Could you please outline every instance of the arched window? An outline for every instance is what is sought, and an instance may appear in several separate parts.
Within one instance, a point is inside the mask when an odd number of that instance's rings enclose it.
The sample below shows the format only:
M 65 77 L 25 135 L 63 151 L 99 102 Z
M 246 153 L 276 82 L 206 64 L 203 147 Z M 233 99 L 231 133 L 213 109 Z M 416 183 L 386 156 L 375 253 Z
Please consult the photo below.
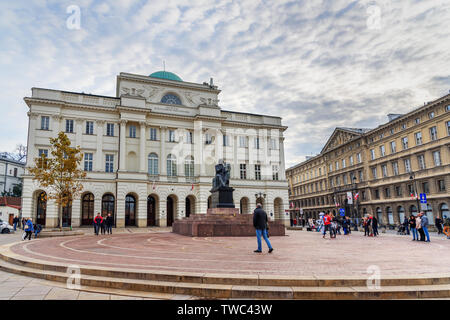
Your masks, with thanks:
M 394 221 L 393 214 L 391 207 L 387 207 L 386 210 L 388 217 L 388 222 L 390 225 L 394 225 Z
M 427 208 L 425 212 L 426 216 L 427 214 L 428 220 L 430 225 L 434 225 L 435 224 L 433 210 L 432 211 L 432 206 L 429 204 L 427 204 Z
M 446 203 L 442 203 L 440 206 L 441 218 L 443 219 L 450 218 L 450 213 L 448 205 Z
M 174 94 L 169 93 L 169 94 L 164 95 L 161 100 L 161 103 L 170 104 L 180 105 L 182 104 L 180 98 Z
M 125 225 L 128 226 L 134 226 L 136 221 L 136 200 L 134 196 L 132 195 L 127 195 L 125 199 Z
M 194 158 L 191 156 L 187 156 L 185 160 L 185 176 L 188 177 L 193 177 L 194 175 Z
M 383 222 L 382 215 L 382 210 L 379 206 L 378 208 L 377 206 L 376 211 L 378 222 L 380 224 L 384 223 Z
M 174 155 L 170 154 L 167 157 L 167 175 L 170 176 L 177 176 L 177 169 L 176 162 L 176 158 Z
M 397 209 L 398 214 L 399 218 L 399 222 L 402 223 L 404 222 L 405 216 L 405 211 L 403 207 L 401 206 L 400 205 Z
M 94 196 L 92 193 L 88 193 L 83 196 L 82 201 L 82 225 L 90 225 L 93 223 L 94 213 Z
M 148 173 L 151 175 L 158 175 L 158 155 L 155 153 L 150 153 L 148 157 Z

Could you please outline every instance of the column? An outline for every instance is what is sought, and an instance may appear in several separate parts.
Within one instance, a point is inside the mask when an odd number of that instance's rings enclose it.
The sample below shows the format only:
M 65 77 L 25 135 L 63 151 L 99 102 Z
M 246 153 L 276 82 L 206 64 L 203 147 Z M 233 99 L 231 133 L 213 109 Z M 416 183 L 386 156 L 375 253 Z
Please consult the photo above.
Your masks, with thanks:
M 166 145 L 166 133 L 167 127 L 161 126 L 160 129 L 160 158 L 159 156 L 160 162 L 160 169 L 161 167 L 160 175 L 162 176 L 166 176 L 167 174 L 166 161 L 166 149 L 165 151 Z M 166 208 L 162 206 L 160 211 L 164 210 L 165 213 Z
M 137 226 L 142 228 L 143 227 L 147 227 L 147 199 L 146 197 L 142 197 L 140 196 L 138 201 L 137 212 Z
M 103 120 L 100 120 L 96 121 L 96 131 L 95 131 L 97 136 L 96 147 L 96 159 L 94 163 L 94 171 L 105 171 L 103 164 L 104 163 L 103 152 L 102 153 L 103 145 L 103 132 L 104 134 L 103 128 L 105 121 Z
M 140 172 L 146 172 L 145 168 L 146 166 L 146 147 L 145 149 L 146 143 L 146 122 L 144 121 L 140 121 L 140 168 L 139 167 Z
M 72 202 L 72 207 L 71 226 L 74 227 L 79 227 L 81 224 L 81 200 L 79 197 Z
M 27 158 L 26 163 L 28 168 L 29 167 L 33 166 L 34 162 L 34 158 L 38 156 L 37 152 L 35 152 L 35 147 L 36 123 L 38 116 L 36 113 L 28 112 L 27 114 L 29 117 L 29 124 L 28 139 L 27 154 Z
M 284 137 L 280 137 L 279 142 L 279 146 L 280 164 L 279 178 L 280 180 L 284 180 L 286 179 L 285 174 L 285 164 L 284 145 Z
M 162 227 L 166 227 L 167 225 L 167 200 L 166 198 L 162 196 L 159 201 L 159 226 Z
M 180 220 L 186 216 L 186 199 L 184 198 L 179 198 L 177 202 L 177 211 L 175 217 L 174 215 L 174 220 Z
M 120 144 L 120 160 L 119 171 L 125 171 L 126 169 L 126 165 L 125 161 L 126 157 L 126 126 L 127 120 L 122 119 L 120 122 L 120 138 L 119 136 Z
M 238 135 L 234 135 L 233 138 L 233 162 L 232 178 L 237 179 L 241 178 L 240 177 L 240 171 L 238 155 Z

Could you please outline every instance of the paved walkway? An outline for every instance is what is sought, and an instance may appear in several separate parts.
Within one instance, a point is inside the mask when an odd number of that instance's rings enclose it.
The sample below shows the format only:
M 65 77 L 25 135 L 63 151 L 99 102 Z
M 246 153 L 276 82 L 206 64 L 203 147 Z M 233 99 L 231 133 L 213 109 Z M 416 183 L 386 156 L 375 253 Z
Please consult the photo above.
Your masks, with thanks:
M 450 241 L 443 237 L 432 237 L 432 243 L 413 242 L 409 236 L 383 234 L 379 237 L 365 237 L 359 232 L 354 232 L 348 236 L 339 236 L 335 239 L 322 239 L 321 233 L 300 231 L 287 231 L 287 236 L 269 238 L 275 249 L 271 255 L 264 246 L 264 254 L 252 253 L 256 246 L 256 237 L 222 237 L 214 238 L 186 237 L 161 230 L 153 230 L 133 233 L 121 232 L 110 235 L 92 235 L 76 237 L 52 238 L 25 241 L 11 247 L 12 251 L 17 254 L 41 260 L 70 264 L 110 267 L 128 269 L 157 270 L 204 273 L 288 275 L 303 276 L 366 276 L 368 266 L 379 266 L 382 275 L 390 276 L 401 275 L 426 275 L 449 272 L 450 258 Z

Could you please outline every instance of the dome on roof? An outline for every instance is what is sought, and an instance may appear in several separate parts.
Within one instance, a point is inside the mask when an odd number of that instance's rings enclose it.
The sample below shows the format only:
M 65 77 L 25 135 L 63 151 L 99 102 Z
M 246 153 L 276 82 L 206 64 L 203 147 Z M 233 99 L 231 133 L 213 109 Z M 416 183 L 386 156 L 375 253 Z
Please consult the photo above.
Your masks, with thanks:
M 171 72 L 165 71 L 158 71 L 149 75 L 149 77 L 163 79 L 182 82 L 183 81 L 180 77 L 175 74 Z

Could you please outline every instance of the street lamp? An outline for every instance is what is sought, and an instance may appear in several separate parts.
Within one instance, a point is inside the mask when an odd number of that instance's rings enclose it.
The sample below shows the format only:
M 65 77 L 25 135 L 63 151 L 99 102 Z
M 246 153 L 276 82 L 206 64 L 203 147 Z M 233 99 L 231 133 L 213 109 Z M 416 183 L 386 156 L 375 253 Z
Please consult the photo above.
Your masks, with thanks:
M 356 195 L 357 190 L 356 185 L 356 176 L 353 176 L 352 180 L 353 184 L 354 193 L 352 193 L 353 198 L 352 201 L 352 208 L 355 226 L 355 229 L 353 230 L 357 231 L 357 224 L 355 214 L 355 203 L 357 200 L 354 195 Z M 358 216 L 358 207 L 356 202 L 356 216 Z
M 409 179 L 413 181 L 414 187 L 414 191 L 417 204 L 417 213 L 421 212 L 420 211 L 420 205 L 419 200 L 417 196 L 417 187 L 416 183 L 415 176 L 414 172 L 411 172 L 410 177 Z

